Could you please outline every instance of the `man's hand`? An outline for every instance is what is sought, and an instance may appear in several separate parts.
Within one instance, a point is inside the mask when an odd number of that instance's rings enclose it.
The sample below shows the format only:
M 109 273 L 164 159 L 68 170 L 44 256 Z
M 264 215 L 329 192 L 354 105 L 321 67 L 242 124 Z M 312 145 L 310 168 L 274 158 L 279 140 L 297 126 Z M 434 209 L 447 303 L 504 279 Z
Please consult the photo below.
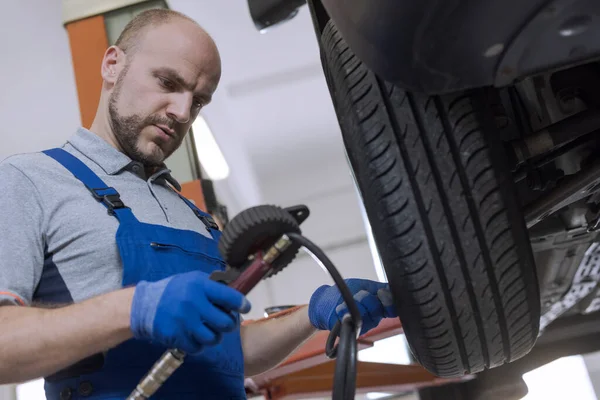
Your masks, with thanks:
M 197 271 L 187 273 L 176 275 L 154 283 L 143 281 L 136 286 L 131 309 L 131 329 L 135 338 L 152 340 L 170 348 L 177 348 L 191 354 L 199 352 L 206 346 L 215 345 L 221 341 L 222 333 L 236 329 L 236 321 L 231 312 L 247 313 L 250 309 L 250 303 L 241 293 L 221 283 L 210 280 L 207 274 Z
M 392 318 L 397 316 L 388 284 L 368 280 L 358 279 L 347 279 L 345 281 L 351 292 L 356 302 L 362 318 L 362 324 L 361 335 L 376 327 L 383 318 Z M 317 328 L 323 330 L 331 330 L 337 321 L 342 319 L 344 315 L 348 313 L 348 309 L 337 286 L 331 286 L 325 285 L 318 288 L 311 297 L 309 305 L 309 317 L 312 324 Z

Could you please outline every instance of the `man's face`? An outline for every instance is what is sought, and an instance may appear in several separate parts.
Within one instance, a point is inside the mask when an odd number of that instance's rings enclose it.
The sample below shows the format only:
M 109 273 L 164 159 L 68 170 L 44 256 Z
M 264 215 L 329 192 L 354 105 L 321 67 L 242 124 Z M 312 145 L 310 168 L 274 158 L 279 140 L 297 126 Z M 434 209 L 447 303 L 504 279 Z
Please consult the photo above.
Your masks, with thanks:
M 131 158 L 148 166 L 156 166 L 162 164 L 181 144 L 202 107 L 209 103 L 220 77 L 220 59 L 215 46 L 205 33 L 192 23 L 185 20 L 176 19 L 173 21 L 145 31 L 133 56 L 126 55 L 127 63 L 120 73 L 109 99 L 109 118 L 115 138 L 123 151 Z

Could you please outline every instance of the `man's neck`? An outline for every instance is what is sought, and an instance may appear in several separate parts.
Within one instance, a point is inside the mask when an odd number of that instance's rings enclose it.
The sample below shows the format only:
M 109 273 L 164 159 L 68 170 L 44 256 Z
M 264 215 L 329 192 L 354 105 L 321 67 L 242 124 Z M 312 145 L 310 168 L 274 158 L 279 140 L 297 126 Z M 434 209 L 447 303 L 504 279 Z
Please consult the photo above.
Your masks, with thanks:
M 117 149 L 118 151 L 123 152 L 123 150 L 116 139 L 109 122 L 104 113 L 101 113 L 99 110 L 89 130 L 104 140 L 113 147 Z

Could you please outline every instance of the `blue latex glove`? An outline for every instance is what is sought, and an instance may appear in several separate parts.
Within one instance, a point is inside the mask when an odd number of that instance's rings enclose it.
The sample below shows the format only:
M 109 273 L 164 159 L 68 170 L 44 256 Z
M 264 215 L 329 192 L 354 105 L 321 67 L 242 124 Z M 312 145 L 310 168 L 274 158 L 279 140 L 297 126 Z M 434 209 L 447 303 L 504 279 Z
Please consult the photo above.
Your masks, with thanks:
M 233 331 L 237 326 L 237 321 L 232 312 L 247 313 L 251 307 L 246 297 L 239 292 L 221 283 L 210 280 L 207 274 L 198 271 L 175 275 L 154 283 L 143 281 L 137 284 L 134 294 L 131 311 L 131 329 L 135 338 L 150 340 L 170 348 L 177 348 L 191 354 L 200 352 L 204 347 L 219 343 L 223 333 Z
M 347 279 L 345 281 L 351 292 L 356 302 L 362 318 L 362 324 L 361 335 L 376 327 L 383 318 L 392 318 L 397 316 L 392 297 L 388 284 L 362 279 Z M 318 288 L 311 297 L 309 304 L 309 318 L 312 324 L 317 328 L 323 330 L 331 330 L 337 321 L 342 319 L 344 315 L 348 313 L 348 309 L 337 286 L 331 286 L 325 285 Z

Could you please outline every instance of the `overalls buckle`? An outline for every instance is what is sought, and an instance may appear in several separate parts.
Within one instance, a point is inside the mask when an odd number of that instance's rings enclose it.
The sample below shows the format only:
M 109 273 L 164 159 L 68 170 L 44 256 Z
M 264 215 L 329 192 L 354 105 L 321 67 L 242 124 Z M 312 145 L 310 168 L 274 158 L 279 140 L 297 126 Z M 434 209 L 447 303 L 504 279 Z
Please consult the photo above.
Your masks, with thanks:
M 101 202 L 107 207 L 109 215 L 114 215 L 114 209 L 126 208 L 125 204 L 121 201 L 119 193 L 115 189 L 111 187 L 95 189 L 93 187 L 90 191 L 96 199 Z
M 212 217 L 204 215 L 199 215 L 199 218 L 203 223 L 206 227 L 206 228 L 210 230 L 210 229 L 219 230 L 219 228 L 217 224 Z

